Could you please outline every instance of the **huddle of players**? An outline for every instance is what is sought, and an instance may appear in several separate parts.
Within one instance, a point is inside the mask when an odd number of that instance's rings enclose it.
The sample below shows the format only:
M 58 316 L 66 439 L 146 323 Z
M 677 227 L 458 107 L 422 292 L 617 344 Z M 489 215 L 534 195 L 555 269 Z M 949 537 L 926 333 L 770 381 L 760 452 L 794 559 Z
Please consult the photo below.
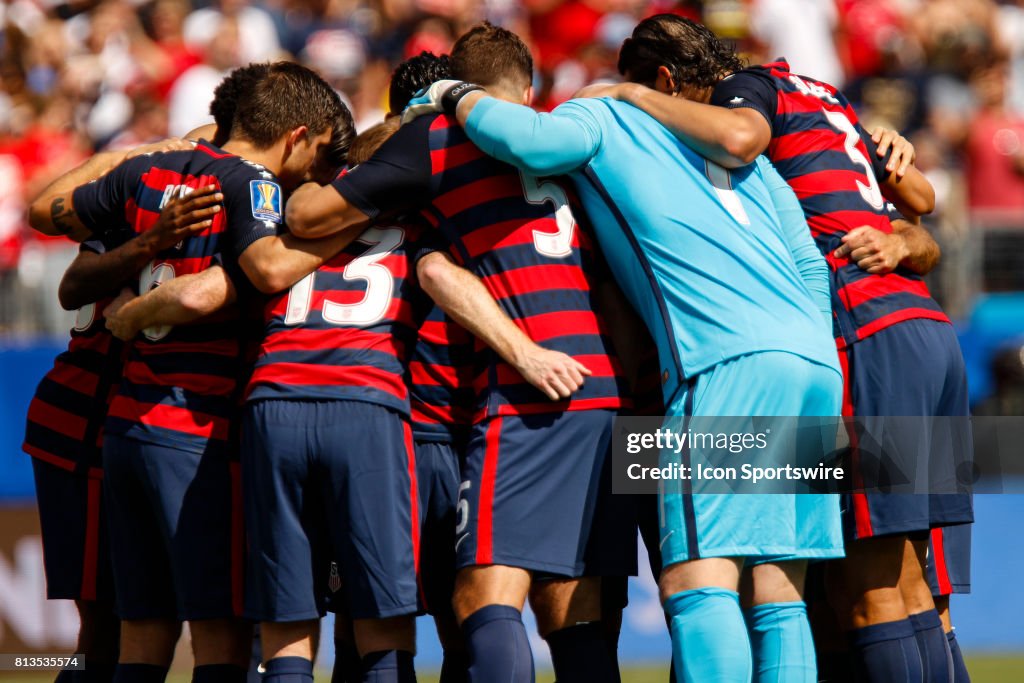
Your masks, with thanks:
M 318 621 L 328 603 L 345 615 L 336 680 L 412 680 L 413 615 L 425 605 L 435 614 L 445 651 L 445 680 L 529 680 L 533 669 L 519 611 L 529 596 L 560 680 L 615 680 L 615 613 L 625 605 L 621 582 L 601 579 L 635 573 L 631 504 L 607 495 L 611 420 L 632 398 L 612 342 L 633 360 L 637 346 L 604 320 L 619 309 L 613 286 L 567 188 L 524 174 L 479 152 L 451 115 L 432 115 L 401 168 L 386 175 L 359 165 L 396 126 L 392 123 L 369 131 L 348 151 L 350 171 L 321 188 L 301 181 L 331 179 L 353 136 L 349 114 L 322 81 L 302 67 L 275 63 L 238 69 L 217 91 L 215 143 L 122 159 L 102 154 L 51 186 L 33 206 L 33 227 L 83 240 L 83 254 L 66 275 L 61 301 L 84 304 L 69 348 L 42 383 L 30 413 L 25 449 L 35 456 L 50 597 L 79 599 L 85 639 L 104 558 L 99 481 L 103 479 L 121 635 L 117 681 L 163 680 L 183 620 L 192 626 L 196 681 L 242 680 L 248 659 L 249 629 L 239 616 L 260 622 L 267 680 L 311 681 Z M 533 66 L 525 47 L 512 35 L 484 25 L 463 36 L 452 51 L 452 74 L 498 91 Z M 446 75 L 442 61 L 421 56 L 398 70 L 394 85 L 421 78 L 391 102 L 396 113 L 414 91 Z M 869 660 L 888 638 L 872 631 L 863 646 Z M 495 672 L 506 661 L 527 662 L 529 671 Z M 891 625 L 868 606 L 865 627 Z M 137 276 L 139 296 L 114 294 Z M 103 329 L 104 310 L 111 328 L 128 341 L 123 347 Z M 872 680 L 904 680 L 881 673 L 868 662 Z M 340 212 L 329 194 L 347 200 Z M 246 330 L 256 316 L 264 329 Z

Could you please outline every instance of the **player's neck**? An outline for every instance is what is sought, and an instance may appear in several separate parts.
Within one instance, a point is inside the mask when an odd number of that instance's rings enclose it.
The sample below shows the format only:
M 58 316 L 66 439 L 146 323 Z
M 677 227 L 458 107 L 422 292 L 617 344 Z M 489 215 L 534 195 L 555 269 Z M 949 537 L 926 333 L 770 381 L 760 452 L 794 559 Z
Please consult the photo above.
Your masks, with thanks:
M 267 148 L 260 149 L 250 142 L 246 140 L 231 137 L 222 147 L 224 151 L 263 166 L 276 175 L 280 173 L 283 156 L 281 148 L 284 143 L 279 143 Z

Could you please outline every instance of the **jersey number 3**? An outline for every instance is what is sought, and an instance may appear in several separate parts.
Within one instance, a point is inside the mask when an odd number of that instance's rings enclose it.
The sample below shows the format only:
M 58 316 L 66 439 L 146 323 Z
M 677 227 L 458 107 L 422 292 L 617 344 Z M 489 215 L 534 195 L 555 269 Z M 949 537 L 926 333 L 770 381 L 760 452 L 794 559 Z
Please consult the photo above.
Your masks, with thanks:
M 324 322 L 336 325 L 364 326 L 374 324 L 386 315 L 392 299 L 394 286 L 393 275 L 381 261 L 404 243 L 405 231 L 400 228 L 368 228 L 356 240 L 371 246 L 367 251 L 347 264 L 343 272 L 343 278 L 347 281 L 362 280 L 366 281 L 366 291 L 362 300 L 352 304 L 341 304 L 324 298 L 321 312 Z M 311 307 L 316 273 L 314 271 L 294 284 L 289 292 L 286 309 L 285 325 L 296 325 L 305 322 Z

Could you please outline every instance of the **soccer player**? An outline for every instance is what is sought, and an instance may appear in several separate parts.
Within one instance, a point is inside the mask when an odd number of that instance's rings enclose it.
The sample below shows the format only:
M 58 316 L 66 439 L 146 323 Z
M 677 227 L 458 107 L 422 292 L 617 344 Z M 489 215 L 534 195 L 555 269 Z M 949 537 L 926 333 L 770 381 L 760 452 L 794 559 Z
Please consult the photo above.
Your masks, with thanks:
M 164 679 L 178 634 L 180 619 L 190 621 L 196 664 L 194 681 L 244 680 L 248 656 L 249 628 L 235 618 L 240 606 L 241 540 L 233 471 L 228 438 L 244 366 L 237 333 L 237 312 L 229 311 L 191 326 L 148 328 L 144 339 L 134 339 L 121 388 L 111 407 L 105 428 L 104 463 L 118 608 L 123 621 L 120 660 L 115 681 L 155 681 Z M 333 130 L 344 110 L 336 94 L 314 73 L 295 64 L 273 64 L 253 95 L 240 105 L 231 137 L 223 150 L 202 142 L 192 151 L 133 158 L 96 181 L 73 190 L 49 191 L 32 205 L 36 228 L 82 235 L 115 232 L 135 234 L 150 228 L 159 208 L 170 196 L 210 184 L 219 185 L 225 206 L 205 231 L 161 252 L 140 277 L 140 291 L 180 274 L 200 272 L 219 260 L 245 274 L 259 288 L 288 287 L 292 262 L 282 256 L 291 238 L 277 236 L 283 190 L 302 181 L 321 152 L 331 144 Z M 309 243 L 296 251 L 299 261 L 320 265 L 325 244 Z
M 597 92 L 622 97 L 657 118 L 693 147 L 724 166 L 738 168 L 764 152 L 798 194 L 814 239 L 830 266 L 836 333 L 846 380 L 844 413 L 856 416 L 913 415 L 967 416 L 966 373 L 954 330 L 920 277 L 934 265 L 939 250 L 920 226 L 891 222 L 886 197 L 913 215 L 929 212 L 935 195 L 907 158 L 889 160 L 880 179 L 855 113 L 841 93 L 829 85 L 791 73 L 785 61 L 744 70 L 736 55 L 702 26 L 674 16 L 660 15 L 641 22 L 623 48 L 619 69 L 630 78 L 663 91 L 631 86 Z M 949 648 L 922 573 L 929 529 L 971 523 L 973 514 L 969 495 L 886 495 L 871 492 L 850 494 L 844 504 L 848 545 L 842 573 L 845 599 L 839 609 L 850 634 L 862 677 L 868 680 L 918 680 L 947 680 Z M 910 471 L 915 462 L 951 463 L 955 456 L 944 442 L 905 434 L 891 450 Z
M 296 235 L 317 236 L 366 224 L 384 211 L 419 209 L 451 241 L 451 257 L 480 277 L 506 314 L 533 340 L 551 348 L 540 364 L 505 362 L 522 356 L 516 346 L 476 347 L 478 410 L 467 447 L 459 504 L 455 608 L 469 651 L 471 681 L 531 680 L 532 658 L 520 612 L 529 592 L 542 636 L 547 638 L 560 682 L 613 680 L 617 674 L 600 627 L 600 575 L 620 576 L 635 570 L 635 529 L 631 540 L 593 527 L 594 508 L 612 503 L 595 499 L 610 444 L 612 418 L 621 404 L 618 360 L 611 353 L 606 324 L 592 304 L 589 237 L 578 225 L 564 187 L 541 181 L 486 157 L 470 143 L 451 117 L 432 115 L 402 128 L 369 160 L 326 188 L 302 187 L 293 197 L 287 218 Z M 472 70 L 523 102 L 529 89 L 533 64 L 528 51 L 512 33 L 486 25 L 459 39 L 451 55 L 453 71 Z M 433 289 L 442 280 L 443 254 L 421 268 L 421 284 L 442 308 L 479 338 L 491 324 L 465 308 L 460 296 L 446 300 Z M 598 566 L 584 562 L 595 543 L 609 543 L 622 549 L 615 559 L 621 566 Z M 544 394 L 528 384 L 547 384 Z
M 610 99 L 571 101 L 544 115 L 504 98 L 500 89 L 489 98 L 468 83 L 432 87 L 432 99 L 458 118 L 477 147 L 536 176 L 567 174 L 574 181 L 614 275 L 657 341 L 667 413 L 677 419 L 722 415 L 835 415 L 840 406 L 841 374 L 828 330 L 829 308 L 826 266 L 809 238 L 796 198 L 766 161 L 734 175 L 704 159 L 641 111 Z M 751 679 L 751 644 L 760 680 L 814 681 L 813 644 L 801 596 L 804 559 L 842 556 L 838 497 L 827 495 L 705 495 L 688 493 L 679 482 L 663 495 L 661 594 L 671 622 L 676 675 L 683 681 L 742 681 Z M 737 594 L 745 561 L 752 590 L 747 591 L 749 638 Z
M 134 276 L 138 269 L 159 251 L 204 228 L 211 204 L 219 199 L 210 187 L 185 199 L 174 199 L 164 208 L 152 231 L 108 253 L 102 240 L 87 242 L 63 279 L 59 292 L 62 307 L 78 310 L 68 349 L 57 357 L 54 366 L 41 381 L 29 407 L 23 450 L 33 457 L 33 470 L 41 525 L 48 598 L 74 600 L 81 620 L 76 651 L 86 656 L 89 680 L 110 681 L 117 661 L 119 626 L 115 613 L 107 529 L 103 516 L 101 447 L 103 422 L 124 365 L 124 345 L 105 330 L 102 312 L 121 285 L 113 280 L 98 282 L 89 276 L 97 262 L 128 263 L 126 277 Z M 65 670 L 57 678 L 58 683 L 70 683 L 83 674 Z M 146 147 L 132 153 L 146 153 Z

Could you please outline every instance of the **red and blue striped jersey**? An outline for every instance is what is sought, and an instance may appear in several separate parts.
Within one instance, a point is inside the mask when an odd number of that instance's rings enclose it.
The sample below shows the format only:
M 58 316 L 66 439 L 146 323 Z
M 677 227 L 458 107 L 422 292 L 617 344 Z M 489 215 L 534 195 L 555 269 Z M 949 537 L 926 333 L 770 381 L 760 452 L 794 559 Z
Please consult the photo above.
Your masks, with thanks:
M 96 231 L 118 231 L 131 236 L 153 227 L 164 204 L 172 195 L 212 184 L 222 189 L 224 210 L 214 215 L 211 227 L 158 254 L 141 272 L 138 288 L 142 293 L 174 277 L 200 272 L 217 263 L 233 271 L 238 257 L 253 241 L 276 234 L 281 222 L 282 196 L 274 175 L 263 168 L 202 142 L 195 149 L 131 158 L 97 181 L 78 188 L 73 197 L 74 208 L 85 225 Z M 109 411 L 105 432 L 143 441 L 200 452 L 212 449 L 227 452 L 232 422 L 237 414 L 239 395 L 247 369 L 243 356 L 238 307 L 230 306 L 193 324 L 147 329 L 130 343 L 123 380 Z
M 358 166 L 332 184 L 348 201 L 372 218 L 387 210 L 421 209 L 423 216 L 447 238 L 453 258 L 480 278 L 504 312 L 539 345 L 570 355 L 594 372 L 568 401 L 553 402 L 525 381 L 515 369 L 478 341 L 475 356 L 476 420 L 495 415 L 558 412 L 565 410 L 610 409 L 622 407 L 624 392 L 621 367 L 607 333 L 607 324 L 595 308 L 591 291 L 595 247 L 580 220 L 583 212 L 573 212 L 571 192 L 556 180 L 531 177 L 506 164 L 484 154 L 471 143 L 453 117 L 440 115 L 420 117 L 395 133 L 367 163 Z
M 830 267 L 837 343 L 841 346 L 853 343 L 893 324 L 909 319 L 926 318 L 949 322 L 920 276 L 902 267 L 886 275 L 869 274 L 847 258 L 836 258 L 832 253 L 840 246 L 842 237 L 855 228 L 866 225 L 888 233 L 892 231 L 890 220 L 899 216 L 882 196 L 877 175 L 885 171 L 873 149 L 869 150 L 858 117 L 847 99 L 833 86 L 791 73 L 787 62 L 781 61 L 739 71 L 720 82 L 712 94 L 711 103 L 730 108 L 752 108 L 766 117 L 773 133 L 766 155 L 795 192 L 804 211 L 811 233 Z
M 271 297 L 265 307 L 264 337 L 248 389 L 248 399 L 315 400 L 346 399 L 385 405 L 408 417 L 410 408 L 406 377 L 410 356 L 416 344 L 417 329 L 429 309 L 429 300 L 415 282 L 415 261 L 430 248 L 425 241 L 430 231 L 411 222 L 370 227 L 344 249 L 286 292 Z
M 410 362 L 408 380 L 412 413 L 412 423 L 414 438 L 421 441 L 449 441 L 461 438 L 472 421 L 475 402 L 474 379 L 475 338 L 438 307 L 434 306 L 420 327 L 415 349 Z
M 42 379 L 29 406 L 23 449 L 27 454 L 61 468 L 95 477 L 101 476 L 101 453 L 104 423 L 109 405 L 118 386 L 124 364 L 124 344 L 106 330 L 102 313 L 112 300 L 111 296 L 79 308 L 68 349 L 57 356 L 53 367 Z M 95 250 L 92 243 L 87 243 L 82 249 Z

